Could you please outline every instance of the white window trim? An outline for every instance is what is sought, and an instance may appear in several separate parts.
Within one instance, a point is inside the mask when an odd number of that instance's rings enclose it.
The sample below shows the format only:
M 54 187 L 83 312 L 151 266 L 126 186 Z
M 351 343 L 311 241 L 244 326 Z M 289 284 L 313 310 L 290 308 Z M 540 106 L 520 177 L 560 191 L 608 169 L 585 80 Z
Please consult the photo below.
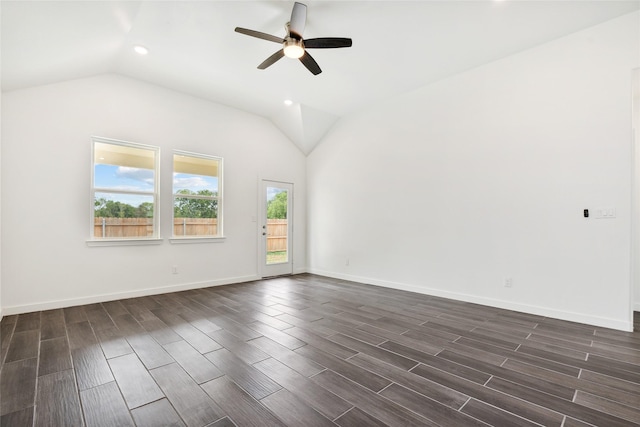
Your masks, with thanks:
M 205 243 L 224 243 L 227 238 L 224 236 L 193 236 L 191 237 L 174 237 L 167 239 L 173 244 L 184 244 Z
M 113 239 L 87 240 L 86 242 L 87 246 L 91 247 L 110 246 L 133 246 L 156 245 L 163 244 L 164 238 L 157 238 L 149 237 L 151 238 L 129 239 Z
M 163 240 L 160 236 L 160 193 L 159 189 L 160 181 L 160 147 L 96 136 L 91 136 L 91 162 L 90 185 L 89 212 L 90 210 L 89 233 L 90 238 L 86 242 L 89 247 L 101 246 L 120 246 L 143 245 L 150 245 L 161 244 Z M 96 192 L 105 192 L 125 194 L 131 194 L 152 195 L 154 202 L 154 207 L 153 226 L 154 232 L 153 236 L 146 238 L 133 238 L 113 239 L 95 238 L 94 234 L 95 196 Z M 98 187 L 94 187 L 95 177 L 95 142 L 155 151 L 154 162 L 154 188 L 153 193 L 122 190 L 105 189 Z
M 223 170 L 223 158 L 218 156 L 197 153 L 181 150 L 173 150 L 172 161 L 172 186 L 171 190 L 172 198 L 172 208 L 171 221 L 172 237 L 168 240 L 173 244 L 186 244 L 209 243 L 224 243 L 226 236 L 224 235 L 223 192 L 224 181 Z M 173 224 L 175 219 L 174 215 L 175 195 L 173 185 L 173 173 L 175 173 L 173 169 L 173 155 L 180 155 L 218 161 L 218 193 L 217 197 L 205 196 L 195 196 L 185 195 L 180 197 L 199 199 L 217 199 L 218 203 L 217 226 L 218 234 L 215 236 L 183 236 L 173 235 Z

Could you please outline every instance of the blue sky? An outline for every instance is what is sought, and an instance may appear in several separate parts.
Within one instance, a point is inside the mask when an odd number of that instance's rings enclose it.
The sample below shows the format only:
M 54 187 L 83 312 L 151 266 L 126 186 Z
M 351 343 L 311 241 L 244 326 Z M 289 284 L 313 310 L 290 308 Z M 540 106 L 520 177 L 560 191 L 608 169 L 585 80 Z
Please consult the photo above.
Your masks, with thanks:
M 271 187 L 267 187 L 267 201 L 271 201 L 276 195 L 284 191 L 286 192 L 288 190 L 281 188 Z
M 96 164 L 94 174 L 94 185 L 98 188 L 117 190 L 140 191 L 147 191 L 152 192 L 154 188 L 154 171 L 149 169 L 145 169 L 111 165 L 103 164 Z M 217 177 L 213 177 L 180 173 L 174 173 L 173 178 L 173 191 L 184 189 L 188 189 L 195 192 L 206 189 L 216 192 L 218 191 L 218 181 Z M 96 197 L 102 197 L 127 203 L 133 206 L 138 206 L 140 203 L 152 201 L 152 198 L 147 196 L 131 195 L 119 195 L 100 193 Z

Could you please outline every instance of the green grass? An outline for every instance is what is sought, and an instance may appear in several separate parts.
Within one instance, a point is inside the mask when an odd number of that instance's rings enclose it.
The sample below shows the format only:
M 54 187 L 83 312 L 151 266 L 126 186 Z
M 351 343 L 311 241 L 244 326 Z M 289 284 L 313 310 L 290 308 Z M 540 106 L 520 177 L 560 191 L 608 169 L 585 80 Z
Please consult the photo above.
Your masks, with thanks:
M 267 264 L 280 263 L 288 262 L 287 261 L 287 251 L 274 251 L 272 252 L 267 252 L 267 261 L 266 259 Z

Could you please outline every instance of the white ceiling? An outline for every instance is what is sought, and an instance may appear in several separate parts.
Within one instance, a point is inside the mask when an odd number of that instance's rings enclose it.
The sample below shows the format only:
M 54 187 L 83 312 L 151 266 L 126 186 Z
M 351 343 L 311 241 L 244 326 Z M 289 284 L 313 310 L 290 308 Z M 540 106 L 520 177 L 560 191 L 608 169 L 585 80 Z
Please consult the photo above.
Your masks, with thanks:
M 118 73 L 270 118 L 304 153 L 309 153 L 337 119 L 369 104 L 428 84 L 453 74 L 472 68 L 639 9 L 640 1 L 543 1 L 491 0 L 457 1 L 302 1 L 308 5 L 307 25 L 303 37 L 349 37 L 353 39 L 353 48 L 310 50 L 324 72 L 315 77 L 296 60 L 284 58 L 263 72 L 256 66 L 281 47 L 277 44 L 235 33 L 233 28 L 240 26 L 283 37 L 291 12 L 293 1 L 50 1 L 38 2 L 1 0 L 2 91 L 6 91 L 106 73 Z M 140 43 L 151 51 L 145 56 L 137 55 L 131 48 Z M 284 106 L 283 99 L 294 100 L 293 106 Z

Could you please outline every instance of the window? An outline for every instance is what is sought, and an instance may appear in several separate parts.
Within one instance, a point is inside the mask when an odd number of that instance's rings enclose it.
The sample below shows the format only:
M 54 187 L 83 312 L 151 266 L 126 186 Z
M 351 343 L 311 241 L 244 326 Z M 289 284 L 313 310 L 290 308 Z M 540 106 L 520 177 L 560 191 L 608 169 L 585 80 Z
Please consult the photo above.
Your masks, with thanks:
M 179 238 L 202 237 L 222 237 L 222 158 L 211 156 L 178 151 L 174 151 L 173 160 L 173 236 Z
M 130 240 L 159 238 L 158 218 L 158 178 L 159 148 L 145 145 L 94 137 L 93 144 L 91 236 L 93 240 Z

